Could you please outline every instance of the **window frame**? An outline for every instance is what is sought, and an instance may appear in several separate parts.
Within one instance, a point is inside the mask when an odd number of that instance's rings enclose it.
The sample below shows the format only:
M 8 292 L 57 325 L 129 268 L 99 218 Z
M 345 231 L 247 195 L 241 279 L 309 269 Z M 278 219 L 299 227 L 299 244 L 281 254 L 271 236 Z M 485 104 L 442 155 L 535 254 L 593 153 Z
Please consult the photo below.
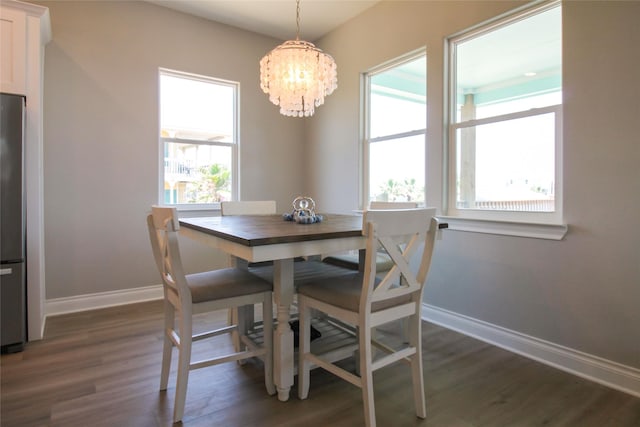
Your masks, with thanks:
M 412 51 L 361 73 L 362 99 L 362 117 L 361 121 L 362 125 L 361 131 L 362 135 L 362 148 L 361 187 L 360 208 L 365 209 L 369 203 L 369 197 L 371 192 L 370 185 L 370 174 L 371 170 L 370 159 L 370 146 L 374 143 L 414 136 L 423 135 L 425 156 L 424 161 L 424 176 L 425 184 L 422 205 L 426 205 L 427 182 L 426 178 L 427 174 L 427 165 L 426 161 L 427 145 L 427 122 L 425 117 L 425 127 L 420 129 L 407 130 L 402 132 L 380 136 L 370 137 L 371 123 L 371 78 L 376 75 L 397 67 L 405 63 L 427 56 L 426 47 L 422 48 Z
M 555 1 L 527 5 L 445 38 L 444 54 L 446 67 L 444 75 L 446 80 L 444 98 L 445 130 L 443 134 L 445 147 L 443 162 L 444 173 L 443 192 L 443 215 L 459 230 L 555 239 L 563 237 L 568 229 L 563 223 L 563 205 L 562 157 L 563 149 L 562 118 L 563 104 L 518 111 L 485 118 L 462 121 L 457 121 L 456 44 L 463 42 L 491 32 L 556 7 L 561 7 L 561 1 Z M 554 212 L 484 210 L 480 209 L 459 209 L 456 204 L 457 198 L 456 184 L 457 178 L 457 145 L 456 132 L 460 129 L 492 123 L 497 123 L 549 113 L 555 113 L 555 154 L 554 165 L 555 187 Z M 539 228 L 549 225 L 549 230 L 540 234 Z M 527 231 L 527 223 L 536 229 L 531 233 Z
M 239 147 L 240 143 L 239 124 L 239 110 L 240 86 L 239 82 L 159 67 L 158 72 L 158 116 L 159 152 L 158 161 L 159 168 L 158 191 L 158 204 L 174 206 L 179 211 L 220 210 L 220 202 L 206 203 L 181 203 L 169 204 L 165 202 L 165 154 L 166 143 L 172 143 L 227 147 L 231 148 L 231 200 L 237 200 L 239 192 L 239 178 L 240 174 Z M 169 137 L 162 137 L 161 100 L 161 75 L 198 81 L 206 83 L 227 86 L 233 88 L 233 137 L 231 142 L 211 141 Z

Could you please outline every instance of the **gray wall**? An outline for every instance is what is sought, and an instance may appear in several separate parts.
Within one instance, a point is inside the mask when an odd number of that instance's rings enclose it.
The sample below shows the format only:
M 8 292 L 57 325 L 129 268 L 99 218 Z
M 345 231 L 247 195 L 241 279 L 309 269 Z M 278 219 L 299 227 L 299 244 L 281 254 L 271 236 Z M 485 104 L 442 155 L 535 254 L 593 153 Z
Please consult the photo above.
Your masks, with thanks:
M 303 192 L 304 176 L 299 160 L 302 156 L 304 120 L 293 120 L 280 115 L 259 88 L 259 59 L 280 41 L 141 2 L 47 2 L 40 3 L 50 8 L 53 37 L 45 52 L 44 156 L 46 296 L 51 299 L 148 286 L 161 283 L 150 253 L 145 218 L 151 204 L 158 202 L 158 68 L 163 67 L 221 78 L 240 82 L 241 128 L 241 197 L 245 199 L 275 199 L 283 212 L 288 210 L 292 199 Z M 191 271 L 202 270 L 224 262 L 224 257 L 186 240 L 182 246 Z
M 640 2 L 565 1 L 563 13 L 564 154 L 564 219 L 570 230 L 563 242 L 462 232 L 446 231 L 437 247 L 425 297 L 428 304 L 544 340 L 640 369 L 640 142 L 637 135 L 640 116 L 640 57 L 638 49 L 640 42 Z M 360 147 L 359 142 L 359 75 L 367 69 L 426 45 L 428 74 L 427 203 L 442 209 L 443 77 L 443 41 L 446 36 L 518 6 L 516 2 L 425 1 L 421 2 L 382 2 L 317 42 L 323 49 L 333 55 L 338 65 L 339 87 L 307 126 L 309 139 L 308 164 L 314 167 L 308 191 L 327 210 L 350 210 L 358 207 Z

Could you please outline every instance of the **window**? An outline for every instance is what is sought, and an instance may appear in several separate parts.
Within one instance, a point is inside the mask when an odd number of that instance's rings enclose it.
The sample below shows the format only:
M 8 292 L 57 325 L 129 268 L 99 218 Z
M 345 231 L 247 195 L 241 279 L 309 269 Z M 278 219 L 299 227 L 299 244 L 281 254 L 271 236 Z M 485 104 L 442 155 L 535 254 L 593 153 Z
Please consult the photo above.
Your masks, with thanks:
M 561 70 L 562 66 L 561 7 L 557 1 L 521 11 L 516 14 L 448 38 L 449 70 L 449 145 L 448 214 L 463 218 L 488 219 L 556 224 L 561 222 L 561 161 L 562 91 Z
M 161 69 L 160 74 L 160 132 L 161 154 L 160 200 L 162 204 L 193 208 L 210 208 L 221 201 L 235 199 L 237 183 L 237 105 L 238 83 Z
M 369 72 L 364 75 L 366 89 L 365 94 L 366 113 L 365 118 L 365 192 L 366 198 L 365 205 L 374 200 L 385 201 L 414 201 L 425 203 L 425 161 L 426 115 L 426 54 L 422 51 Z

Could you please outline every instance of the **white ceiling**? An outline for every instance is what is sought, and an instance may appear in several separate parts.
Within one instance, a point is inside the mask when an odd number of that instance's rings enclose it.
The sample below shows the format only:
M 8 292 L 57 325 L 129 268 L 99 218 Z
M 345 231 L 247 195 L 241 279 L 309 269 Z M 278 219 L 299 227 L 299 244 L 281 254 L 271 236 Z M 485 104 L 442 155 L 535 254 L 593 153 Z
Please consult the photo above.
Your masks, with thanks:
M 296 0 L 145 0 L 149 2 L 176 10 L 284 40 L 295 39 L 296 33 Z M 380 1 L 381 0 L 300 0 L 300 38 L 312 42 Z

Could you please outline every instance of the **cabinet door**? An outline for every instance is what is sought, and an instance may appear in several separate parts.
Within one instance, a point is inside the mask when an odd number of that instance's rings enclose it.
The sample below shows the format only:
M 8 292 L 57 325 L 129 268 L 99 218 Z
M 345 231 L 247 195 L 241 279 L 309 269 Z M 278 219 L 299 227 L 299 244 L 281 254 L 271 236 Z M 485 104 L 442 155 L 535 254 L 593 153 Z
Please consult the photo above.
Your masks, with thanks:
M 7 93 L 26 95 L 26 15 L 24 12 L 4 7 L 0 7 L 0 92 Z

